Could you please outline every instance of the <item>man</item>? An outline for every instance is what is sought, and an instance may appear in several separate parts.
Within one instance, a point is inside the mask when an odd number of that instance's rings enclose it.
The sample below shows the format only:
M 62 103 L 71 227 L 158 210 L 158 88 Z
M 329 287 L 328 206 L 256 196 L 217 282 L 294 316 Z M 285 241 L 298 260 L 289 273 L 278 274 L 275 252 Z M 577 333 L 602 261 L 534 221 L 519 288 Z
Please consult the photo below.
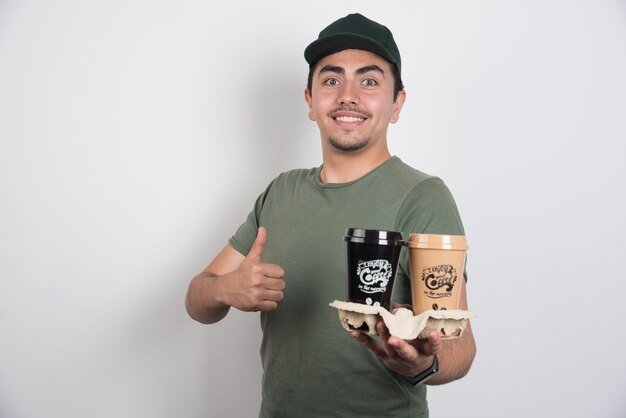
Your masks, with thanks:
M 225 317 L 231 306 L 243 311 L 260 311 L 263 336 L 261 355 L 264 372 L 261 417 L 393 417 L 428 416 L 424 381 L 433 385 L 457 380 L 468 372 L 475 353 L 475 343 L 469 326 L 460 339 L 442 341 L 435 332 L 425 340 L 406 341 L 390 335 L 382 321 L 377 325 L 380 338 L 371 338 L 358 333 L 349 334 L 340 326 L 336 310 L 327 305 L 334 300 L 345 300 L 345 253 L 343 235 L 347 227 L 401 231 L 406 238 L 410 232 L 464 234 L 454 200 L 441 180 L 413 169 L 389 153 L 387 145 L 387 127 L 398 120 L 406 96 L 401 79 L 401 58 L 391 32 L 385 27 L 358 14 L 351 14 L 330 24 L 304 52 L 311 69 L 304 96 L 309 108 L 308 118 L 317 123 L 321 134 L 323 165 L 307 170 L 295 170 L 279 175 L 257 199 L 254 209 L 229 242 L 204 271 L 191 281 L 185 305 L 191 317 L 203 323 L 214 323 Z M 400 304 L 411 304 L 408 253 L 404 248 L 396 278 L 394 300 Z M 460 308 L 467 309 L 466 295 L 463 290 Z

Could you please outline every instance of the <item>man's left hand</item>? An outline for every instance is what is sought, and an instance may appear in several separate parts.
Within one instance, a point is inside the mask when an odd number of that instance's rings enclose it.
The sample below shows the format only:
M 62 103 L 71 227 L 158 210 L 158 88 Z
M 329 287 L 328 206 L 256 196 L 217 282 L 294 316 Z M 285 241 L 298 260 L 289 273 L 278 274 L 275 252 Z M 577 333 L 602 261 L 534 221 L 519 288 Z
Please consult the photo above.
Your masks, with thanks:
M 404 376 L 411 377 L 415 376 L 430 367 L 433 362 L 433 355 L 439 353 L 442 343 L 440 336 L 434 331 L 429 334 L 427 339 L 423 340 L 417 339 L 408 341 L 391 335 L 387 327 L 382 320 L 377 323 L 377 331 L 380 339 L 378 340 L 359 332 L 354 331 L 350 334 L 360 341 L 382 360 L 387 367 L 397 373 Z

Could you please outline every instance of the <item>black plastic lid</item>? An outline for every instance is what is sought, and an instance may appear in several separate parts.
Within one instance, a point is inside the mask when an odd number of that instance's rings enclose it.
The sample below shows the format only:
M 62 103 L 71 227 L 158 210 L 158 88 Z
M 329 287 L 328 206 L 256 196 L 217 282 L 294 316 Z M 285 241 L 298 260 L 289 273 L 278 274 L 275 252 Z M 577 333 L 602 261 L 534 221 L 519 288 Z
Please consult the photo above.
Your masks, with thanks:
M 378 230 L 355 228 L 347 228 L 345 233 L 344 240 L 349 242 L 397 246 L 403 246 L 405 243 L 401 232 L 392 231 Z

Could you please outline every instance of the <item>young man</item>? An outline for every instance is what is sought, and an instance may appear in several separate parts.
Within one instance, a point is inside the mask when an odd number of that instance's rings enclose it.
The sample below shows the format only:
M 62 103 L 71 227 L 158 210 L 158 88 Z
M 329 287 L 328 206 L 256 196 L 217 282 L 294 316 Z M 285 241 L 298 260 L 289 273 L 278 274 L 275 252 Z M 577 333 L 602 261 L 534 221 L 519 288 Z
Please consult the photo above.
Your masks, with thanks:
M 261 353 L 264 372 L 261 417 L 400 417 L 428 415 L 424 378 L 428 384 L 442 384 L 461 378 L 469 371 L 475 352 L 475 343 L 469 326 L 461 339 L 443 341 L 433 332 L 426 341 L 407 341 L 391 336 L 382 321 L 378 325 L 379 338 L 371 338 L 358 333 L 348 334 L 339 324 L 336 310 L 327 305 L 334 300 L 345 300 L 345 253 L 343 235 L 347 227 L 401 231 L 406 238 L 412 232 L 464 235 L 454 200 L 441 180 L 413 169 L 389 153 L 387 142 L 387 125 L 397 122 L 406 96 L 402 86 L 400 55 L 390 30 L 358 14 L 352 14 L 331 23 L 305 51 L 305 57 L 310 66 L 309 80 L 304 95 L 309 108 L 309 118 L 317 123 L 321 135 L 323 164 L 318 168 L 290 171 L 277 177 L 260 196 L 248 218 L 208 267 L 191 281 L 185 305 L 191 317 L 203 323 L 214 323 L 225 317 L 231 306 L 243 311 L 260 311 L 263 334 Z M 394 301 L 405 304 L 411 304 L 408 252 L 403 250 L 394 290 Z M 467 309 L 465 290 L 461 298 L 461 309 Z

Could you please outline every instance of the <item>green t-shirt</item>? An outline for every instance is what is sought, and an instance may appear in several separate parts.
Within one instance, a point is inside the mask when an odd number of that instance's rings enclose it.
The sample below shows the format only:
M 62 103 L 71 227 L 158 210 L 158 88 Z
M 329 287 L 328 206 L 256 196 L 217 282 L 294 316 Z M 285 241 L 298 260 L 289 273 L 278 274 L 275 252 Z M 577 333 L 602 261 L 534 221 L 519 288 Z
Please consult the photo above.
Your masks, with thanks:
M 397 157 L 393 157 L 366 175 L 352 182 L 343 184 L 322 184 L 319 175 L 321 168 L 294 170 L 279 175 L 258 198 L 252 212 L 230 240 L 230 244 L 243 255 L 248 253 L 255 239 L 259 225 L 265 227 L 269 233 L 262 261 L 281 265 L 285 271 L 285 296 L 275 311 L 260 314 L 263 337 L 260 353 L 263 367 L 263 393 L 260 417 L 428 417 L 425 385 L 413 386 L 385 367 L 381 360 L 341 327 L 336 309 L 327 306 L 334 300 L 346 300 L 346 260 L 344 234 L 348 227 L 401 231 L 406 239 L 412 233 L 464 234 L 457 208 L 448 189 L 439 178 L 427 175 L 408 166 Z M 394 287 L 394 302 L 410 303 L 411 298 L 407 249 L 403 247 Z

